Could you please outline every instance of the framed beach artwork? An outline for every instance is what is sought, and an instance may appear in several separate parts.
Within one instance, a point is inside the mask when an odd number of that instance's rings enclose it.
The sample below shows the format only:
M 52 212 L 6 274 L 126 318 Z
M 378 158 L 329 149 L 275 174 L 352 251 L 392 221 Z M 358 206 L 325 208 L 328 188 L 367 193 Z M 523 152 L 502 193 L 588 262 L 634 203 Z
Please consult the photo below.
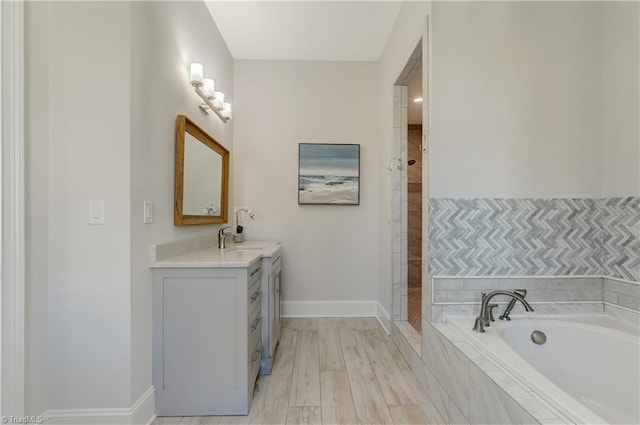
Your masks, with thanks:
M 299 143 L 299 177 L 298 204 L 359 205 L 360 144 L 333 144 Z

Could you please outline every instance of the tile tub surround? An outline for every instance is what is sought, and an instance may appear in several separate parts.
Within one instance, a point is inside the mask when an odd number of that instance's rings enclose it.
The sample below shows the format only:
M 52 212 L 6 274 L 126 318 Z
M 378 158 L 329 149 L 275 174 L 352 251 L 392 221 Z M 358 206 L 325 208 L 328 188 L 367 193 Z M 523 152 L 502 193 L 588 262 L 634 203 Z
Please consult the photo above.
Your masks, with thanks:
M 623 322 L 640 328 L 640 311 L 635 311 L 622 307 L 611 304 L 605 302 L 604 309 L 605 314 Z
M 545 302 L 549 303 L 578 301 L 583 302 L 603 302 L 603 279 L 599 277 L 573 277 L 561 278 L 551 277 L 503 278 L 487 277 L 477 278 L 473 277 L 457 278 L 433 278 L 433 304 L 457 304 L 470 303 L 479 304 L 481 300 L 481 293 L 487 293 L 497 289 L 511 291 L 518 289 L 527 289 L 526 300 L 532 302 Z M 505 303 L 509 301 L 505 297 L 494 299 L 499 303 Z
M 532 303 L 535 310 L 535 314 L 541 315 L 578 316 L 603 314 L 606 306 L 601 302 L 570 302 L 568 303 L 554 303 L 548 304 Z M 468 304 L 434 305 L 431 306 L 431 321 L 434 323 L 446 322 L 448 318 L 463 317 L 475 317 L 479 314 L 480 304 Z M 511 316 L 514 317 L 531 314 L 525 311 L 518 302 L 513 310 Z M 499 316 L 501 310 L 495 312 Z
M 628 197 L 624 198 L 609 198 L 600 200 L 601 216 L 600 215 L 601 231 L 603 276 L 623 279 L 640 282 L 640 197 Z
M 640 283 L 609 278 L 593 277 L 437 277 L 432 279 L 432 284 L 431 321 L 442 322 L 448 317 L 477 315 L 481 299 L 481 293 L 487 293 L 497 289 L 511 291 L 518 289 L 527 289 L 526 300 L 532 303 L 537 313 L 554 314 L 601 314 L 604 310 L 603 304 L 628 310 L 632 313 L 640 313 Z M 497 304 L 507 304 L 508 298 L 499 296 L 493 299 Z M 513 312 L 514 316 L 525 313 L 519 302 Z
M 430 199 L 430 276 L 604 276 L 636 281 L 640 281 L 640 197 L 622 197 L 618 198 L 589 199 Z
M 404 337 L 408 342 L 416 353 L 420 356 L 421 354 L 421 336 L 410 322 L 406 321 L 397 321 L 393 323 L 401 333 L 402 332 Z
M 601 275 L 601 259 L 602 247 L 598 240 L 600 211 L 598 201 L 591 199 L 430 199 L 431 242 L 431 275 L 436 276 L 510 276 Z
M 438 411 L 447 424 L 555 424 L 572 423 L 565 417 L 540 399 L 538 395 L 486 356 L 466 342 L 453 325 L 444 323 L 433 324 L 423 320 L 422 359 L 418 356 L 394 323 L 392 331 L 392 337 L 414 373 L 431 398 Z
M 628 282 L 607 278 L 603 278 L 603 298 L 604 302 L 611 305 L 625 308 L 634 312 L 640 312 L 640 283 Z

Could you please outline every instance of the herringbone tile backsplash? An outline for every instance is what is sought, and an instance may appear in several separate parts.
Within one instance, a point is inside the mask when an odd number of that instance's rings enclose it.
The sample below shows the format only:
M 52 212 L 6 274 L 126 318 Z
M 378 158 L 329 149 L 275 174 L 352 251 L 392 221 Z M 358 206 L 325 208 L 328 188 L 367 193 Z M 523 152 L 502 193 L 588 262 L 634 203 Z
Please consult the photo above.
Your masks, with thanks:
M 601 239 L 603 248 L 602 263 L 604 276 L 621 278 L 640 281 L 640 197 L 628 197 L 624 198 L 611 198 L 600 200 L 602 206 L 601 221 Z
M 597 276 L 602 275 L 640 281 L 640 197 L 592 199 L 430 199 L 430 241 L 431 247 L 430 276 Z

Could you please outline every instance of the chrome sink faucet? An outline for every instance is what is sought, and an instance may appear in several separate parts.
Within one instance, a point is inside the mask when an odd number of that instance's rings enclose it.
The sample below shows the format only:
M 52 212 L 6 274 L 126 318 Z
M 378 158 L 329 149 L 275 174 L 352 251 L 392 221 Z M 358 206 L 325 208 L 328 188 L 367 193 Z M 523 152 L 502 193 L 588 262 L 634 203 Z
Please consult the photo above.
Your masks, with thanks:
M 521 301 L 526 311 L 531 312 L 535 310 L 530 305 L 524 298 L 524 296 L 516 292 L 511 292 L 500 290 L 495 290 L 483 297 L 480 313 L 475 322 L 473 330 L 480 333 L 485 333 L 484 327 L 489 325 L 492 318 L 490 317 L 491 309 L 494 305 L 489 305 L 490 301 L 494 296 L 501 295 L 512 297 L 513 300 Z
M 226 249 L 226 239 L 227 237 L 233 235 L 230 233 L 224 233 L 225 230 L 231 228 L 231 226 L 227 226 L 220 229 L 219 228 L 218 235 L 218 248 L 221 249 Z

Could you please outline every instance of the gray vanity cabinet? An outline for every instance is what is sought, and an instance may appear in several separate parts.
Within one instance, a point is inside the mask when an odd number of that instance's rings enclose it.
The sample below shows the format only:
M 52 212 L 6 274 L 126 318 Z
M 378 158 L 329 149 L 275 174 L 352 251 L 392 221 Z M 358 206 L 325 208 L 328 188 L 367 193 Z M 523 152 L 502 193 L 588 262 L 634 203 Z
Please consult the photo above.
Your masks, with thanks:
M 201 267 L 159 268 L 153 269 L 153 377 L 156 401 L 156 415 L 164 416 L 244 415 L 248 413 L 262 356 L 262 305 L 261 262 L 259 258 L 247 267 Z
M 281 251 L 279 247 L 271 256 L 262 258 L 262 309 L 264 317 L 262 327 L 262 362 L 260 370 L 260 374 L 271 374 L 272 368 L 276 353 L 276 349 L 280 338 L 280 294 L 281 272 Z

